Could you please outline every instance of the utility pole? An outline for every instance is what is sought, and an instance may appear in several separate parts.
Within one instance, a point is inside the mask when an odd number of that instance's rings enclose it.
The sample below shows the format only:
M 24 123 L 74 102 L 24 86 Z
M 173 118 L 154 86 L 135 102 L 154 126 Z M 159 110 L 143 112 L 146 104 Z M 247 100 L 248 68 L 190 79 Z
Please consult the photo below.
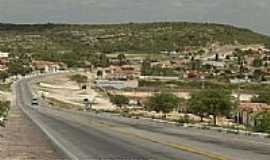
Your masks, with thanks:
M 85 100 L 84 98 L 85 110 L 86 111 L 88 111 L 92 109 L 92 104 L 87 97 Z
M 241 94 L 240 96 L 240 91 L 241 87 L 240 86 L 240 82 L 238 82 L 238 86 L 237 95 L 237 104 L 240 105 L 241 100 L 240 98 Z M 237 123 L 240 123 L 240 118 L 241 114 L 240 116 L 241 112 L 240 109 L 237 114 Z
M 205 89 L 205 77 L 203 76 L 201 76 L 202 85 L 201 88 L 202 90 Z

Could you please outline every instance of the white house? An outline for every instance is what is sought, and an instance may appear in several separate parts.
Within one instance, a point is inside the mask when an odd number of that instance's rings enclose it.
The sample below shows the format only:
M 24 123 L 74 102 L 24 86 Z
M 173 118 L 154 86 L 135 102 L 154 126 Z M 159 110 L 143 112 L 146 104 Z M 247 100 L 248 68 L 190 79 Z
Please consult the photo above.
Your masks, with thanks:
M 9 57 L 9 53 L 5 52 L 1 52 L 0 50 L 0 59 L 4 58 L 8 58 Z

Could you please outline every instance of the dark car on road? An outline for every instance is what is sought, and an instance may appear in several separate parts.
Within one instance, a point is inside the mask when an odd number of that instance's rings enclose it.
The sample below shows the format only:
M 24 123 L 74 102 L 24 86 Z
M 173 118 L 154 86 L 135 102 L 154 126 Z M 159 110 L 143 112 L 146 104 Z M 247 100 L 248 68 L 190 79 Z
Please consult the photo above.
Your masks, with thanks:
M 32 101 L 32 103 L 31 104 L 36 106 L 39 105 L 38 100 L 37 98 L 33 98 Z

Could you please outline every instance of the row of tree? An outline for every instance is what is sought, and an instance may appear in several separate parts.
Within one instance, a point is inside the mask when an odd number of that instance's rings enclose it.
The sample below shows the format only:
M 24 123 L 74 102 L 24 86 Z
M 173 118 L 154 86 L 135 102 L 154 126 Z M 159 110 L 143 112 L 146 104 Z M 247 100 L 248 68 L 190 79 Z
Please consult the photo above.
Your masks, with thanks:
M 237 106 L 231 96 L 231 92 L 224 90 L 210 89 L 212 90 L 204 90 L 197 92 L 193 93 L 187 103 L 185 99 L 177 97 L 177 96 L 171 93 L 160 93 L 153 96 L 148 99 L 145 104 L 147 110 L 152 111 L 161 112 L 165 114 L 165 115 L 170 112 L 174 110 L 178 110 L 182 108 L 182 110 L 187 110 L 183 108 L 186 108 L 184 104 L 188 104 L 187 112 L 192 113 L 201 117 L 201 120 L 203 120 L 203 117 L 213 116 L 213 122 L 215 126 L 217 117 L 218 116 L 230 116 L 233 110 Z M 114 96 L 110 96 L 111 102 L 115 104 L 120 107 L 128 104 L 129 100 L 127 97 L 120 95 L 116 95 Z
M 230 118 L 234 116 L 234 114 L 237 110 L 238 102 L 231 96 L 231 92 L 227 90 L 215 89 L 209 89 L 207 90 L 203 90 L 195 92 L 191 95 L 190 99 L 186 101 L 185 99 L 177 97 L 177 96 L 171 93 L 160 93 L 155 95 L 151 97 L 146 101 L 145 105 L 148 111 L 155 111 L 159 113 L 162 112 L 166 117 L 166 114 L 174 110 L 181 110 L 201 117 L 201 123 L 204 117 L 213 116 L 213 124 L 217 126 L 217 116 L 224 116 Z M 257 131 L 270 133 L 270 112 L 262 112 L 255 115 L 254 118 L 255 124 L 254 129 Z M 121 108 L 125 105 L 129 105 L 129 100 L 126 96 L 120 95 L 110 95 L 110 99 L 112 103 L 113 103 Z M 252 102 L 265 103 L 270 104 L 270 93 L 261 93 L 252 99 Z

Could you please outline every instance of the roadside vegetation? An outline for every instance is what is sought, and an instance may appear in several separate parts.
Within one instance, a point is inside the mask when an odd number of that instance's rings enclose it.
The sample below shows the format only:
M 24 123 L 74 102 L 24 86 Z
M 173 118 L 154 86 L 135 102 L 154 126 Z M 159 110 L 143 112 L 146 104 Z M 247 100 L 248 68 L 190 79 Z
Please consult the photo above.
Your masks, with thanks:
M 79 74 L 75 74 L 75 75 L 70 76 L 70 80 L 73 81 L 74 81 L 79 85 L 80 89 L 84 83 L 85 85 L 88 81 L 88 77 L 84 75 Z
M 0 91 L 7 92 L 11 92 L 11 87 L 12 83 L 2 83 L 4 84 L 0 84 Z
M 266 93 L 270 90 L 270 85 L 268 84 L 264 84 L 246 83 L 238 85 L 239 84 L 232 84 L 224 82 L 220 82 L 213 80 L 204 81 L 198 80 L 194 80 L 186 81 L 182 80 L 176 81 L 154 81 L 144 80 L 140 80 L 139 82 L 139 86 L 143 88 L 153 88 L 153 89 L 158 87 L 164 90 L 176 90 L 174 91 L 181 90 L 192 90 L 196 91 L 197 90 L 201 90 L 203 86 L 206 89 L 219 89 L 234 90 L 234 91 L 239 89 L 239 85 L 242 93 L 257 93 L 259 94 L 262 93 Z
M 254 117 L 255 119 L 256 126 L 254 128 L 255 131 L 260 132 L 266 132 L 270 134 L 270 113 L 268 112 L 263 112 L 258 114 Z
M 225 116 L 229 117 L 233 110 L 234 106 L 233 101 L 231 97 L 231 92 L 226 90 L 212 89 L 210 90 L 201 90 L 203 91 L 193 93 L 190 99 L 189 100 L 189 106 L 188 110 L 192 113 L 201 117 L 201 121 L 203 121 L 203 117 L 208 116 L 213 116 L 213 124 L 217 126 L 217 116 Z
M 124 106 L 129 104 L 129 98 L 125 96 L 121 95 L 109 95 L 110 101 L 114 104 L 121 109 L 123 108 L 121 107 L 125 107 Z
M 259 92 L 258 95 L 252 98 L 251 101 L 255 103 L 263 103 L 270 104 L 270 92 L 269 91 L 265 91 L 263 92 Z
M 0 101 L 0 125 L 1 127 L 5 127 L 5 124 L 7 120 L 8 114 L 10 107 L 10 102 L 6 101 Z
M 152 111 L 156 111 L 157 113 L 161 113 L 160 112 L 165 114 L 164 116 L 166 117 L 166 114 L 169 113 L 181 106 L 180 105 L 181 99 L 174 95 L 175 94 L 167 93 L 159 93 L 161 94 L 156 94 L 156 95 L 149 98 L 145 105 L 146 105 L 147 110 Z

